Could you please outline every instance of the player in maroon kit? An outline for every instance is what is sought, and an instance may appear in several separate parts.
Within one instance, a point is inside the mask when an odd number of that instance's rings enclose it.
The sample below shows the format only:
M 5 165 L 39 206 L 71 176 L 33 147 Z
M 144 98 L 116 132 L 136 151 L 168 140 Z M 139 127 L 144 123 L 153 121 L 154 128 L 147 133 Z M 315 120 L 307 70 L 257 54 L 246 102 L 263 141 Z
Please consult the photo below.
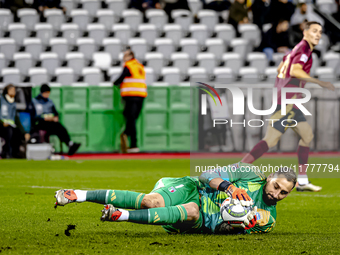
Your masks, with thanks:
M 324 88 L 334 91 L 335 89 L 332 83 L 323 81 L 313 78 L 309 75 L 312 64 L 312 52 L 314 48 L 318 44 L 322 34 L 322 26 L 317 22 L 307 22 L 303 32 L 304 36 L 302 41 L 294 47 L 290 53 L 284 57 L 277 70 L 278 74 L 275 84 L 278 90 L 278 106 L 271 118 L 273 124 L 268 126 L 265 137 L 258 143 L 254 147 L 241 161 L 245 163 L 252 163 L 266 152 L 272 147 L 276 145 L 280 138 L 287 128 L 279 124 L 284 120 L 288 121 L 285 123 L 291 123 L 293 129 L 300 137 L 299 145 L 297 150 L 299 165 L 299 169 L 297 191 L 319 191 L 323 188 L 312 184 L 308 180 L 306 170 L 308 161 L 309 145 L 313 138 L 312 128 L 307 122 L 302 112 L 294 105 L 287 105 L 286 110 L 287 115 L 281 115 L 281 89 L 284 87 L 297 87 L 304 88 L 306 82 L 310 82 L 315 83 Z M 301 98 L 301 93 L 287 93 L 286 98 Z M 291 119 L 296 120 L 292 123 Z

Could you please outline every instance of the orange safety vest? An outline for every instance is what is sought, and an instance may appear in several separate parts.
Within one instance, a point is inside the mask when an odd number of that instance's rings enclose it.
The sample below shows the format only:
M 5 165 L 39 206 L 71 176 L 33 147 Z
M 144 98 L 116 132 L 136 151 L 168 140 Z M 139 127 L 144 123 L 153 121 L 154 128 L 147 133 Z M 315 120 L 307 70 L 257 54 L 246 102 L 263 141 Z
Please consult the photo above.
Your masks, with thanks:
M 147 95 L 147 87 L 145 79 L 145 73 L 144 66 L 139 62 L 135 59 L 131 59 L 125 63 L 125 68 L 126 66 L 129 70 L 131 75 L 130 77 L 125 77 L 122 83 L 121 82 L 120 89 L 121 97 L 132 96 L 142 97 L 146 97 Z

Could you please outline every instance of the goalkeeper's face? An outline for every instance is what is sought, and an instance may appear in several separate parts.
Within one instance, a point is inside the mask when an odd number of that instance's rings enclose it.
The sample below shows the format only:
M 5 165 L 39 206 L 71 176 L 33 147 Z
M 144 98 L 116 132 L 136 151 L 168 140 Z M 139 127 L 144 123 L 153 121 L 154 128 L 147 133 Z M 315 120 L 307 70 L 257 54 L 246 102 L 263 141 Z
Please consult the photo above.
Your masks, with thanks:
M 270 205 L 274 205 L 279 201 L 280 201 L 286 197 L 287 197 L 289 193 L 290 193 L 294 186 L 294 184 L 286 179 L 285 177 L 281 175 L 280 177 L 280 175 L 276 177 L 270 175 L 267 179 L 267 182 L 264 189 L 263 195 L 263 199 L 266 204 Z

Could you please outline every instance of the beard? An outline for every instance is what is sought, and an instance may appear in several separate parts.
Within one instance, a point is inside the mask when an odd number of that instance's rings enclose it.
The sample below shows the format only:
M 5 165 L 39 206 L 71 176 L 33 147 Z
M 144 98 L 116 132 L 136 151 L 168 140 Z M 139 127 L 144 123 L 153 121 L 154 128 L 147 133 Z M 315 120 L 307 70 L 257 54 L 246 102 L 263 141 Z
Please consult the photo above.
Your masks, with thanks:
M 266 185 L 263 189 L 263 193 L 262 198 L 265 203 L 270 206 L 276 205 L 277 203 L 277 199 L 274 198 L 269 195 L 270 194 L 266 192 Z

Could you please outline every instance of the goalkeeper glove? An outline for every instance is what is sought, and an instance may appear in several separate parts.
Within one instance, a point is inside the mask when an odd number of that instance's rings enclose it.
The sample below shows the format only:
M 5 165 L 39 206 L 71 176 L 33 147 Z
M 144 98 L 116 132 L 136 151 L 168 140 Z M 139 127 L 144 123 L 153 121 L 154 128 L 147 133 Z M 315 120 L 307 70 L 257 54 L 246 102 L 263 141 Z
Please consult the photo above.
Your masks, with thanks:
M 242 222 L 227 222 L 231 227 L 236 228 L 242 228 L 246 230 L 253 228 L 256 225 L 257 219 L 256 215 L 257 209 L 256 205 L 248 214 L 246 219 Z
M 240 202 L 242 206 L 249 206 L 253 205 L 253 201 L 252 200 L 249 196 L 245 190 L 235 187 L 231 182 L 227 181 L 222 181 L 224 182 L 221 182 L 218 188 L 218 190 L 226 192 L 228 195 L 234 199 L 238 199 Z

